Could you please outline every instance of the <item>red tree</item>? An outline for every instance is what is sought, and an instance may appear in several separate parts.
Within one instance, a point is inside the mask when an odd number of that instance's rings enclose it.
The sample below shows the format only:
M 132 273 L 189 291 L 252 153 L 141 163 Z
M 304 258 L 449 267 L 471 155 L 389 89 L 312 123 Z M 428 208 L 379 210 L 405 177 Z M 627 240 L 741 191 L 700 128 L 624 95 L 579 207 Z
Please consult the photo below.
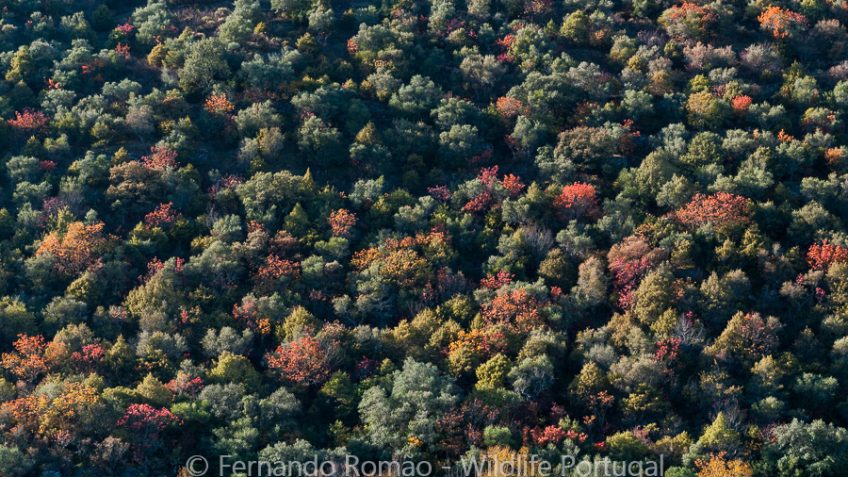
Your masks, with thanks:
M 600 214 L 600 209 L 596 189 L 595 187 L 586 183 L 579 182 L 564 186 L 559 196 L 555 199 L 554 204 L 558 211 L 569 220 L 584 217 L 594 218 Z
M 745 95 L 740 95 L 733 98 L 731 102 L 732 108 L 737 112 L 746 112 L 752 103 L 752 97 Z
M 4 353 L 1 360 L 3 368 L 18 378 L 28 382 L 34 382 L 37 377 L 47 371 L 48 365 L 45 356 L 47 344 L 43 336 L 31 336 L 24 334 L 19 334 L 17 340 L 12 344 L 16 351 L 13 353 Z
M 663 260 L 667 254 L 661 249 L 652 248 L 644 238 L 635 236 L 631 236 L 626 238 L 621 242 L 612 246 L 607 256 L 610 270 L 613 274 L 613 282 L 618 295 L 619 306 L 624 309 L 629 308 L 632 304 L 633 293 L 644 275 L 652 268 Z
M 149 169 L 159 170 L 172 169 L 176 169 L 178 165 L 176 160 L 177 156 L 177 152 L 169 148 L 162 146 L 155 146 L 151 148 L 151 154 L 142 157 L 141 160 L 142 164 Z
M 174 224 L 180 215 L 177 211 L 173 210 L 173 203 L 171 202 L 161 204 L 153 211 L 145 215 L 144 221 L 146 226 L 149 228 L 159 227 L 164 228 L 168 227 Z
M 848 261 L 848 249 L 840 245 L 829 243 L 826 239 L 820 244 L 814 244 L 809 247 L 807 254 L 807 261 L 810 267 L 815 270 L 826 270 L 832 263 Z
M 711 224 L 720 228 L 730 228 L 747 223 L 750 219 L 749 215 L 750 203 L 747 198 L 726 192 L 720 192 L 710 195 L 696 194 L 689 203 L 675 213 L 676 219 L 686 226 L 697 227 L 706 224 Z
M 331 212 L 328 220 L 334 236 L 348 237 L 352 228 L 356 225 L 356 218 L 355 214 L 345 209 L 338 209 L 338 210 Z
M 24 111 L 15 113 L 16 117 L 7 121 L 9 125 L 17 129 L 28 131 L 33 131 L 42 129 L 48 123 L 49 119 L 45 113 L 28 109 L 24 109 Z
M 277 371 L 283 379 L 299 384 L 309 385 L 322 383 L 328 379 L 331 371 L 329 353 L 331 346 L 326 345 L 313 337 L 307 335 L 288 343 L 278 346 L 274 352 L 266 355 L 269 367 Z
M 505 325 L 517 331 L 526 332 L 542 325 L 543 319 L 539 310 L 544 305 L 524 288 L 500 293 L 488 303 L 484 304 L 481 308 L 482 317 L 488 324 L 497 325 Z
M 158 447 L 160 434 L 171 426 L 182 424 L 181 419 L 166 408 L 156 408 L 145 403 L 129 405 L 122 417 L 117 421 L 116 425 L 132 431 L 131 436 L 138 444 L 137 450 L 151 449 Z M 140 460 L 144 457 L 137 453 L 135 458 Z

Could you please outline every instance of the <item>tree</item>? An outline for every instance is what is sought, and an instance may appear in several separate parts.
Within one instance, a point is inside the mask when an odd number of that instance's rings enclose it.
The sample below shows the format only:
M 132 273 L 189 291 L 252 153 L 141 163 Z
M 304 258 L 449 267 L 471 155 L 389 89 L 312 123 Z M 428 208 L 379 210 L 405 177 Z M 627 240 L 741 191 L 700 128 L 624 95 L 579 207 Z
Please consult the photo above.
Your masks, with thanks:
M 840 245 L 831 243 L 825 240 L 820 244 L 811 244 L 807 252 L 807 262 L 812 269 L 817 270 L 827 270 L 831 264 L 835 263 L 848 261 L 848 249 Z
M 431 79 L 419 75 L 415 75 L 410 80 L 408 84 L 400 87 L 395 94 L 393 94 L 389 102 L 390 105 L 408 114 L 417 115 L 428 113 L 437 105 L 443 93 Z
M 750 366 L 753 362 L 775 351 L 779 343 L 777 334 L 782 326 L 779 320 L 774 317 L 763 318 L 759 313 L 744 313 L 740 311 L 733 316 L 722 333 L 708 350 L 723 359 L 737 359 Z
M 598 202 L 597 193 L 594 186 L 580 182 L 565 186 L 554 201 L 554 205 L 568 221 L 574 219 L 585 217 L 591 218 L 596 217 L 600 214 L 600 208 Z
M 383 446 L 408 455 L 415 455 L 418 451 L 419 441 L 426 445 L 435 444 L 439 430 L 436 426 L 436 421 L 456 405 L 457 399 L 452 382 L 440 374 L 434 365 L 427 363 L 420 363 L 409 358 L 404 361 L 403 367 L 389 375 L 385 386 L 373 386 L 365 391 L 359 406 L 360 417 L 365 425 L 368 438 L 374 445 Z
M 736 459 L 726 459 L 724 454 L 713 454 L 709 460 L 700 460 L 695 463 L 698 470 L 698 477 L 728 477 L 732 476 L 745 477 L 749 477 L 753 475 L 753 471 L 751 465 L 740 460 Z
M 675 217 L 686 226 L 696 227 L 706 224 L 711 224 L 718 230 L 728 230 L 745 224 L 749 222 L 750 201 L 745 197 L 723 192 L 710 195 L 696 194 L 688 204 L 675 213 Z
M 230 76 L 231 72 L 224 56 L 224 48 L 216 39 L 203 39 L 191 44 L 188 48 L 183 66 L 179 72 L 179 85 L 186 93 L 204 93 L 209 90 L 216 80 L 225 80 Z
M 787 9 L 784 9 L 778 6 L 769 6 L 758 16 L 758 20 L 762 29 L 770 32 L 775 39 L 784 39 L 792 36 L 805 27 L 807 22 L 806 17 L 800 14 Z
M 702 6 L 696 3 L 686 1 L 679 5 L 675 5 L 663 12 L 659 19 L 659 23 L 664 26 L 667 32 L 676 39 L 681 40 L 693 40 L 704 39 L 707 35 L 710 27 L 718 20 L 718 16 L 712 9 L 707 6 Z
M 701 91 L 690 94 L 686 104 L 689 123 L 696 128 L 718 128 L 723 124 L 728 115 L 728 105 L 720 99 L 715 97 L 712 93 L 705 91 Z
M 695 448 L 701 450 L 707 449 L 714 451 L 735 452 L 739 447 L 741 443 L 739 433 L 731 427 L 724 413 L 719 412 L 714 421 L 704 429 L 703 433 L 696 443 Z
M 270 368 L 278 372 L 283 379 L 297 384 L 310 385 L 320 384 L 330 377 L 332 364 L 333 343 L 323 343 L 316 339 L 307 335 L 285 344 L 279 346 L 274 352 L 267 355 L 266 359 Z
M 766 453 L 769 459 L 770 468 L 774 475 L 787 476 L 805 473 L 812 475 L 837 475 L 848 460 L 845 443 L 848 439 L 848 432 L 843 428 L 817 420 L 810 423 L 806 423 L 794 418 L 790 423 L 774 427 L 772 433 L 774 440 L 767 446 Z
M 49 364 L 45 355 L 47 345 L 43 336 L 29 336 L 21 333 L 13 344 L 15 351 L 14 353 L 3 353 L 1 360 L 3 368 L 12 374 L 28 383 L 34 382 L 37 377 L 47 371 Z
M 57 272 L 66 276 L 76 276 L 93 262 L 106 244 L 106 239 L 102 233 L 104 227 L 103 223 L 87 225 L 82 222 L 74 222 L 67 225 L 66 230 L 56 230 L 46 235 L 37 250 L 35 255 L 50 254 L 54 260 L 54 267 Z

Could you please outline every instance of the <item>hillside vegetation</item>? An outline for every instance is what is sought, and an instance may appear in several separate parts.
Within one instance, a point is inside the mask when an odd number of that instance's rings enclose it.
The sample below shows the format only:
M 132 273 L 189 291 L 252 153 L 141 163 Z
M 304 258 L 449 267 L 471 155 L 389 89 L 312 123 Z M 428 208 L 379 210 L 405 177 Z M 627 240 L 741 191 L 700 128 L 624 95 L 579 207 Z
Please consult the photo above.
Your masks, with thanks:
M 834 0 L 671 1 L 667 0 L 249 0 L 225 1 L 9 0 L 0 3 L 0 477 L 186 476 L 188 456 L 220 456 L 244 460 L 402 457 L 441 465 L 466 456 L 575 455 L 624 461 L 664 459 L 668 477 L 837 477 L 848 470 L 848 67 L 848 7 Z

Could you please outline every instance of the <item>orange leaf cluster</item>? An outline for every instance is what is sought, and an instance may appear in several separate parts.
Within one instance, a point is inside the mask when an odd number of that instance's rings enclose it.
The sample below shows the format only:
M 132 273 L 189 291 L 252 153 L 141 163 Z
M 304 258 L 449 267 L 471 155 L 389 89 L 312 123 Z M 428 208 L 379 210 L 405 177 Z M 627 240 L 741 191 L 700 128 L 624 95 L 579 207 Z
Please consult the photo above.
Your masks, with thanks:
M 707 462 L 699 458 L 696 462 L 696 466 L 698 469 L 698 477 L 749 477 L 753 475 L 753 469 L 749 464 L 737 459 L 727 460 L 725 453 L 713 454 Z
M 142 157 L 141 161 L 144 166 L 150 169 L 158 170 L 173 169 L 177 169 L 177 152 L 169 148 L 162 146 L 155 146 L 151 148 L 151 154 Z
M 338 210 L 331 212 L 328 220 L 332 230 L 333 235 L 336 236 L 346 237 L 350 235 L 350 231 L 356 224 L 356 218 L 355 214 L 345 209 L 338 209 Z
M 828 165 L 832 167 L 839 166 L 846 158 L 846 150 L 841 147 L 833 147 L 827 149 L 824 154 L 825 159 Z
M 807 21 L 804 15 L 776 6 L 770 6 L 757 17 L 762 29 L 770 31 L 776 40 L 786 38 L 790 35 L 793 28 L 804 26 Z
M 848 249 L 840 245 L 829 243 L 826 239 L 820 244 L 814 244 L 809 247 L 806 258 L 809 265 L 813 270 L 826 270 L 832 264 L 838 262 L 843 262 L 848 261 Z
M 498 294 L 491 302 L 484 304 L 481 308 L 481 314 L 485 322 L 494 325 L 506 325 L 520 332 L 527 332 L 543 325 L 543 319 L 539 311 L 543 304 L 526 290 L 522 288 Z
M 588 183 L 577 182 L 570 185 L 564 186 L 560 194 L 554 201 L 554 205 L 560 213 L 570 220 L 582 217 L 596 217 L 600 214 L 600 210 L 596 188 Z
M 321 383 L 328 379 L 331 371 L 327 347 L 315 338 L 307 335 L 288 343 L 278 346 L 273 353 L 269 353 L 266 357 L 269 367 L 279 372 L 283 379 L 299 384 L 309 385 Z
M 270 254 L 266 259 L 265 264 L 258 269 L 255 277 L 257 281 L 267 286 L 273 285 L 275 281 L 283 277 L 290 277 L 295 278 L 300 275 L 300 263 L 293 261 L 284 259 L 274 254 Z
M 740 95 L 733 98 L 731 102 L 731 105 L 734 111 L 741 112 L 747 111 L 752 103 L 752 97 L 745 95 Z
M 522 113 L 525 108 L 523 103 L 518 99 L 506 96 L 497 98 L 495 106 L 499 114 L 504 118 L 509 118 L 514 117 Z
M 747 223 L 750 219 L 748 215 L 750 207 L 749 200 L 745 197 L 725 192 L 719 192 L 711 195 L 696 194 L 689 203 L 675 213 L 676 219 L 685 225 L 695 227 L 709 223 L 721 228 L 727 228 Z
M 217 94 L 213 93 L 204 103 L 204 107 L 209 113 L 218 114 L 226 114 L 232 112 L 235 108 L 232 102 L 230 101 L 225 93 Z
M 509 193 L 513 197 L 518 195 L 526 186 L 521 182 L 521 177 L 511 174 L 506 174 L 502 180 L 502 185 Z
M 496 290 L 504 286 L 509 284 L 513 281 L 514 275 L 505 270 L 501 270 L 495 274 L 490 274 L 488 275 L 480 281 L 481 286 L 489 289 Z
M 70 224 L 64 233 L 57 230 L 50 233 L 45 237 L 37 250 L 35 255 L 51 254 L 56 258 L 55 266 L 58 272 L 65 275 L 74 276 L 84 270 L 97 259 L 99 253 L 106 244 L 107 240 L 103 235 L 104 224 L 102 222 L 88 225 L 78 221 Z
M 710 9 L 693 2 L 684 1 L 683 3 L 671 7 L 668 12 L 668 16 L 669 20 L 684 20 L 692 18 L 698 18 L 701 24 L 705 24 L 716 20 L 717 18 L 714 12 Z
M 47 348 L 46 342 L 43 336 L 31 336 L 21 333 L 13 344 L 15 351 L 14 353 L 3 353 L 0 359 L 3 368 L 18 378 L 29 382 L 33 382 L 37 376 L 46 372 L 48 368 L 47 360 L 45 358 L 45 352 Z

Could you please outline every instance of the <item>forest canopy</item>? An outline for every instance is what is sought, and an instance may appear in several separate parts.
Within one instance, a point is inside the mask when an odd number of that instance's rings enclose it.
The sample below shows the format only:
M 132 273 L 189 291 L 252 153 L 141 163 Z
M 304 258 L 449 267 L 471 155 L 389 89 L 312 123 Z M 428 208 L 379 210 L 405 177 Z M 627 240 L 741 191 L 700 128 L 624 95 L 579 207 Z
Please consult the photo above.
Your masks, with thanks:
M 588 460 L 649 461 L 663 457 L 668 477 L 845 476 L 848 462 L 848 40 L 846 4 L 831 0 L 718 1 L 612 0 L 148 0 L 10 0 L 0 3 L 0 477 L 186 476 L 189 455 L 275 460 L 354 455 L 364 459 L 408 458 L 441 464 L 469 456 L 578 455 Z

